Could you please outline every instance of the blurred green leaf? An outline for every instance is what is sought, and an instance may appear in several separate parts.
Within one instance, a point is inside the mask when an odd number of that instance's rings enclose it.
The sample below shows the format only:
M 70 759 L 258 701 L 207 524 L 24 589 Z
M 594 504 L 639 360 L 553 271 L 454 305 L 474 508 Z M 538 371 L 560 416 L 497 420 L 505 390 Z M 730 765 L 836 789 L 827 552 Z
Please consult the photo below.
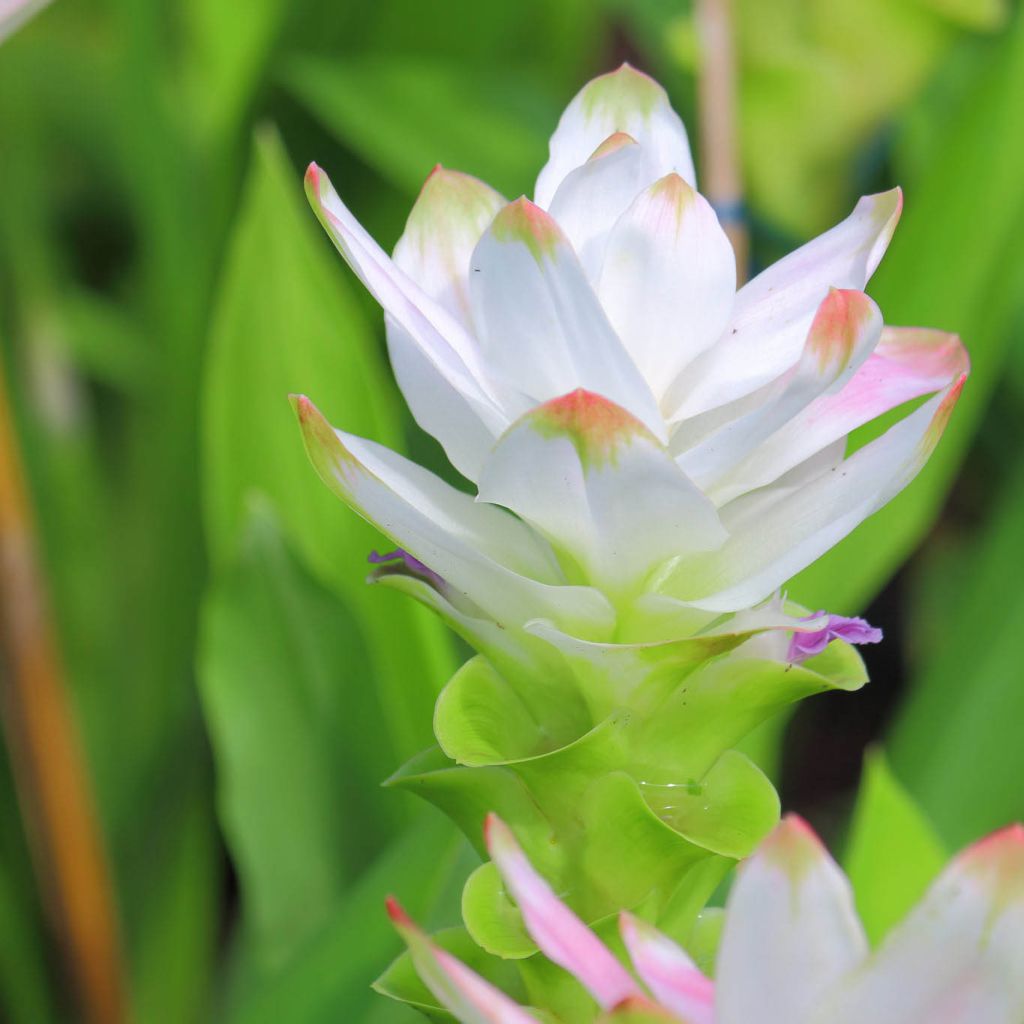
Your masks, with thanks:
M 243 18 L 233 5 L 202 0 L 187 0 L 180 8 L 189 43 L 185 51 L 187 75 L 182 88 L 189 105 L 194 125 L 208 143 L 219 144 L 232 136 L 254 89 L 265 71 L 274 40 L 282 25 L 289 6 L 282 0 L 248 0 Z
M 991 30 L 1002 22 L 1005 5 L 999 0 L 862 0 L 855 5 L 842 0 L 776 0 L 772 4 L 743 0 L 738 5 L 736 20 L 741 63 L 740 116 L 743 162 L 752 201 L 769 219 L 803 235 L 821 231 L 846 212 L 842 207 L 880 154 L 875 137 L 892 115 L 907 103 L 948 53 L 960 26 Z M 782 159 L 765 159 L 768 153 L 786 154 Z
M 511 198 L 532 189 L 534 178 L 546 159 L 546 141 L 557 120 L 557 109 L 544 103 L 529 79 L 429 60 L 375 56 L 342 61 L 303 57 L 288 64 L 285 79 L 290 88 L 337 137 L 400 189 L 415 195 L 436 163 L 477 175 Z
M 320 0 L 321 7 L 341 16 L 316 22 L 317 40 L 330 39 L 332 31 L 337 44 L 334 49 L 350 49 L 356 53 L 385 52 L 407 58 L 427 53 L 448 63 L 487 70 L 494 54 L 515 55 L 517 64 L 541 70 L 547 82 L 566 82 L 574 92 L 601 45 L 608 30 L 600 15 L 600 7 L 591 0 L 561 0 L 554 4 L 536 0 L 489 0 L 485 5 L 476 0 L 447 0 L 441 9 L 417 0 L 391 0 L 386 4 L 371 7 L 359 4 L 343 5 L 341 12 L 332 0 Z
M 392 385 L 378 353 L 342 279 L 340 264 L 303 201 L 299 177 L 292 171 L 276 136 L 266 131 L 259 138 L 216 309 L 204 385 L 203 422 L 203 471 L 205 527 L 213 565 L 223 566 L 234 550 L 248 495 L 257 488 L 270 496 L 294 549 L 308 567 L 343 598 L 358 623 L 366 651 L 356 672 L 365 688 L 378 689 L 397 759 L 429 744 L 432 706 L 436 693 L 452 669 L 451 647 L 443 627 L 423 609 L 382 587 L 369 594 L 365 588 L 366 558 L 372 548 L 390 543 L 329 494 L 309 464 L 288 400 L 288 392 L 308 392 L 337 425 L 392 447 L 401 447 L 401 427 Z
M 230 1019 L 235 1024 L 277 1024 L 285 1019 L 291 1024 L 335 1024 L 339 1021 L 361 1021 L 370 1006 L 382 999 L 369 988 L 384 966 L 400 952 L 401 942 L 386 915 L 383 904 L 387 895 L 395 894 L 414 918 L 428 925 L 436 911 L 449 903 L 452 880 L 460 883 L 466 871 L 468 847 L 449 822 L 432 813 L 421 818 L 401 835 L 351 890 L 342 908 L 338 908 L 321 932 L 313 937 L 273 979 L 248 990 Z
M 279 967 L 298 944 L 325 922 L 338 904 L 349 879 L 383 837 L 383 820 L 393 808 L 381 806 L 378 785 L 392 756 L 376 694 L 359 672 L 365 658 L 356 622 L 336 597 L 312 580 L 288 554 L 267 505 L 254 501 L 237 565 L 223 573 L 205 601 L 199 659 L 201 689 L 218 770 L 220 818 L 240 877 L 247 924 L 260 967 Z
M 1006 487 L 993 520 L 981 532 L 967 572 L 962 575 L 945 636 L 927 654 L 910 695 L 894 727 L 888 745 L 895 765 L 951 847 L 960 847 L 987 832 L 1024 817 L 1024 746 L 1020 741 L 1020 724 L 1024 717 L 1024 688 L 1021 671 L 1021 639 L 1024 635 L 1024 591 L 1012 586 L 1007 574 L 1011 567 L 1024 566 L 1024 471 L 1018 465 L 1013 483 Z
M 47 1024 L 60 1019 L 55 1004 L 57 993 L 48 974 L 43 918 L 18 809 L 8 750 L 0 738 L 0 1019 L 16 1024 Z
M 1024 265 L 1019 246 L 1019 227 L 1024 221 L 1024 133 L 1019 132 L 1020 112 L 1024 107 L 1024 17 L 1016 17 L 1011 30 L 990 44 L 989 56 L 961 106 L 939 136 L 925 178 L 908 183 L 907 213 L 870 289 L 890 323 L 939 327 L 960 332 L 972 358 L 972 373 L 946 433 L 922 474 L 896 499 L 791 582 L 791 593 L 808 606 L 850 611 L 863 607 L 914 548 L 934 519 L 999 378 L 1010 326 L 1021 305 Z M 1000 139 L 999 159 L 992 159 L 992 139 Z M 858 438 L 862 440 L 881 429 L 881 424 Z
M 148 1024 L 175 1024 L 206 1019 L 214 975 L 221 919 L 219 902 L 222 891 L 221 853 L 213 813 L 209 770 L 192 773 L 192 784 L 185 788 L 181 805 L 163 808 L 160 831 L 152 833 L 147 849 L 149 860 L 145 865 L 135 865 L 128 892 L 137 898 L 137 909 L 143 908 L 131 951 L 135 1018 Z M 137 896 L 144 885 L 147 891 L 145 900 Z
M 82 373 L 130 394 L 138 394 L 153 383 L 153 369 L 144 337 L 129 313 L 122 307 L 101 299 L 87 290 L 68 288 L 63 295 L 60 311 L 64 321 L 64 327 L 58 340 L 66 347 L 75 365 Z
M 875 751 L 867 754 L 844 865 L 854 890 L 857 906 L 870 942 L 875 946 L 889 929 L 906 915 L 946 863 L 946 852 L 930 824 L 891 771 L 882 752 Z

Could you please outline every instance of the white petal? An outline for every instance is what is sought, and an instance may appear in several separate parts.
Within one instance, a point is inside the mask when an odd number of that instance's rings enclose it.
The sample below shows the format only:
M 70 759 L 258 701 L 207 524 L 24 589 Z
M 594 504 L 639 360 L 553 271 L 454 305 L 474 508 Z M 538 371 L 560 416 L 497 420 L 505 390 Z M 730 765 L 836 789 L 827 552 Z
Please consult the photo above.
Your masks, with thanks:
M 882 257 L 894 231 L 902 208 L 902 193 L 898 189 L 861 199 L 847 219 L 765 270 L 738 292 L 732 317 L 719 341 L 677 379 L 670 393 L 671 420 L 679 420 L 715 408 L 751 392 L 782 375 L 797 362 L 816 310 L 831 287 L 862 290 Z
M 776 394 L 745 415 L 727 424 L 700 444 L 678 458 L 679 464 L 701 488 L 713 496 L 718 505 L 743 491 L 718 483 L 734 466 L 821 395 L 841 389 L 876 347 L 882 332 L 882 316 L 876 304 L 861 291 L 832 289 L 820 305 L 808 334 L 801 357 L 795 368 L 778 380 Z
M 563 114 L 550 142 L 550 158 L 538 177 L 535 193 L 535 203 L 545 208 L 549 206 L 560 184 L 570 172 L 584 163 L 604 140 L 618 132 L 628 134 L 653 155 L 657 178 L 674 170 L 691 184 L 695 184 L 695 172 L 685 129 L 679 117 L 672 109 L 664 89 L 650 77 L 625 64 L 617 70 L 593 79 L 573 99 Z
M 840 988 L 839 994 L 822 1008 L 819 1024 L 983 1024 L 1018 1024 L 1024 1017 L 1024 831 L 1019 824 L 990 837 L 959 856 L 935 882 L 917 908 L 887 938 L 878 952 Z
M 485 833 L 488 850 L 503 879 L 522 914 L 525 926 L 546 957 L 570 972 L 585 986 L 604 1009 L 613 1007 L 631 996 L 643 996 L 631 976 L 602 943 L 570 909 L 557 898 L 547 883 L 532 867 L 507 826 L 492 813 L 487 819 Z
M 477 335 L 489 367 L 498 379 L 516 387 L 525 396 L 522 411 L 581 386 L 602 395 L 632 412 L 661 438 L 666 430 L 652 393 L 608 322 L 568 242 L 551 216 L 522 198 L 501 210 L 473 254 L 470 289 Z
M 605 141 L 586 162 L 571 172 L 560 185 L 548 210 L 571 242 L 590 281 L 595 284 L 599 277 L 609 232 L 618 219 L 641 191 L 650 183 L 654 174 L 648 155 L 629 135 L 618 133 Z
M 614 599 L 635 596 L 652 570 L 675 556 L 719 547 L 727 536 L 711 503 L 695 488 L 656 439 L 634 416 L 601 396 L 578 389 L 531 411 L 502 436 L 484 466 L 480 481 L 480 500 L 505 505 L 545 535 L 560 554 L 568 557 L 567 565 L 582 570 L 582 581 L 596 586 Z
M 816 453 L 842 440 L 854 429 L 911 400 L 943 389 L 970 369 L 967 354 L 957 336 L 934 330 L 890 327 L 884 329 L 878 346 L 840 392 L 822 396 L 782 428 L 770 436 L 716 484 L 716 496 L 722 503 L 735 495 L 769 484 Z
M 494 445 L 495 435 L 485 426 L 476 406 L 438 366 L 408 332 L 390 317 L 386 317 L 388 354 L 396 380 L 418 425 L 441 444 L 451 464 L 469 480 L 477 481 L 484 460 Z
M 788 486 L 777 500 L 769 487 L 719 511 L 731 538 L 719 552 L 681 562 L 672 579 L 665 581 L 664 592 L 710 610 L 735 610 L 756 604 L 849 533 L 853 528 L 896 495 L 921 469 L 940 438 L 963 387 L 964 377 L 830 471 L 825 471 L 794 491 Z
M 467 330 L 471 330 L 468 282 L 471 256 L 484 231 L 507 201 L 488 185 L 469 175 L 446 169 L 438 165 L 426 180 L 406 223 L 405 231 L 395 247 L 393 258 L 396 266 L 405 273 L 432 299 L 454 316 Z
M 387 903 L 389 915 L 408 946 L 417 973 L 436 998 L 463 1024 L 538 1024 L 535 1018 L 449 953 L 432 942 L 412 921 L 401 907 L 392 898 Z
M 714 984 L 706 978 L 682 949 L 652 926 L 624 912 L 620 917 L 620 931 L 636 971 L 644 983 L 662 1006 L 683 1018 L 689 1024 L 714 1024 Z
M 728 900 L 724 927 L 716 965 L 716 1024 L 809 1024 L 811 1011 L 822 993 L 861 962 L 867 953 L 867 941 L 855 913 L 852 894 L 848 882 L 807 824 L 789 815 L 740 869 Z
M 475 458 L 461 450 L 467 447 L 472 452 L 501 433 L 511 419 L 494 398 L 474 340 L 455 316 L 428 295 L 383 252 L 342 203 L 324 173 L 313 163 L 306 174 L 306 188 L 313 208 L 351 268 L 386 311 L 391 321 L 405 332 L 393 347 L 398 347 L 403 390 L 414 413 L 429 431 L 438 430 L 438 440 L 448 448 L 453 463 L 461 467 Z M 439 395 L 450 395 L 454 392 L 461 396 L 467 411 L 457 422 L 480 436 L 466 446 L 445 426 L 445 419 L 431 414 L 430 407 Z M 418 354 L 406 355 L 401 349 L 414 345 Z
M 472 601 L 501 624 L 520 625 L 537 615 L 541 606 L 559 621 L 577 622 L 575 628 L 602 633 L 608 629 L 614 616 L 605 599 L 591 588 L 556 586 L 560 574 L 542 540 L 502 510 L 475 501 L 415 464 L 373 442 L 336 432 L 306 397 L 294 399 L 309 456 L 324 482 L 356 511 L 444 579 L 444 584 Z
M 608 240 L 597 294 L 610 320 L 659 400 L 682 368 L 717 340 L 730 316 L 735 296 L 736 268 L 732 247 L 709 203 L 676 173 L 661 178 L 639 195 L 615 226 Z

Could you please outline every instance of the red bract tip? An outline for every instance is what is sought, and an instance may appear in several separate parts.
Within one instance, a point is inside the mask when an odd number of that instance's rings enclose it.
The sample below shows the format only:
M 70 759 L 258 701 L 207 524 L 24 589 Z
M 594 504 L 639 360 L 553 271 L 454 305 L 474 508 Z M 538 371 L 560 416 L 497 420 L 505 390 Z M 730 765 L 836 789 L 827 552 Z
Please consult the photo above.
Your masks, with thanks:
M 305 422 L 315 412 L 315 407 L 309 398 L 302 394 L 290 394 L 289 398 L 301 422 Z
M 970 849 L 968 853 L 982 857 L 1014 847 L 1024 847 L 1024 824 L 1016 823 L 1005 827 L 980 839 Z
M 388 895 L 385 901 L 385 905 L 388 916 L 395 925 L 399 927 L 413 927 L 413 921 L 402 907 L 394 896 Z
M 821 843 L 817 834 L 810 824 L 800 815 L 789 811 L 782 819 L 781 824 L 792 831 L 797 834 L 802 834 L 812 839 L 817 843 Z
M 498 820 L 496 814 L 489 812 L 485 818 L 483 826 L 484 841 L 486 846 L 490 849 L 493 829 Z

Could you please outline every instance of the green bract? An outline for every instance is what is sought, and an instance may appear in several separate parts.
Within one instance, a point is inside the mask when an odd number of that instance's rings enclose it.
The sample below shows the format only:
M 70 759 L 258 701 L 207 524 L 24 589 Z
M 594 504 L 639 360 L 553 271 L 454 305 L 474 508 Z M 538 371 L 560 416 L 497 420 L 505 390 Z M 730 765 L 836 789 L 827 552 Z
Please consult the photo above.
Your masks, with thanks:
M 530 708 L 540 684 L 521 688 L 479 655 L 457 672 L 439 697 L 434 722 L 439 746 L 410 761 L 388 783 L 420 795 L 452 817 L 482 852 L 481 821 L 492 810 L 512 825 L 531 859 L 582 918 L 592 922 L 623 908 L 641 908 L 668 931 L 682 937 L 732 861 L 748 856 L 779 819 L 779 802 L 773 786 L 759 768 L 733 746 L 761 721 L 792 701 L 831 689 L 856 690 L 867 680 L 861 659 L 851 645 L 835 640 L 824 653 L 798 666 L 745 655 L 741 648 L 694 662 L 660 665 L 647 683 L 600 718 L 590 717 L 583 692 L 591 682 L 599 691 L 604 680 L 596 669 L 579 669 L 571 680 L 550 688 L 550 721 L 563 724 L 558 734 Z M 483 865 L 467 883 L 463 904 L 467 928 L 484 949 L 503 957 L 523 957 L 535 952 L 490 865 Z

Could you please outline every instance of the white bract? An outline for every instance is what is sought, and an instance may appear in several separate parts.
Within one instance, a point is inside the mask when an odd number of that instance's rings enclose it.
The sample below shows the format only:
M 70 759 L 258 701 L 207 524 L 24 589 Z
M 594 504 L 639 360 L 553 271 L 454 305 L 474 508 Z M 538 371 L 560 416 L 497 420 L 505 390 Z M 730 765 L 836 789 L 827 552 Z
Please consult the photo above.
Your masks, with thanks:
M 923 465 L 945 426 L 967 373 L 968 360 L 958 338 L 938 331 L 885 327 L 878 306 L 862 291 L 891 238 L 903 203 L 899 189 L 862 199 L 848 218 L 736 290 L 734 254 L 712 208 L 696 190 L 686 131 L 658 83 L 627 66 L 590 82 L 571 103 L 558 124 L 534 196 L 509 202 L 476 178 L 439 168 L 429 176 L 391 259 L 362 228 L 315 164 L 306 175 L 310 200 L 344 258 L 385 309 L 389 351 L 398 382 L 418 423 L 440 442 L 453 465 L 476 486 L 476 496 L 461 492 L 389 450 L 330 428 L 307 398 L 296 399 L 311 455 L 328 485 L 414 557 L 398 566 L 404 585 L 477 643 L 488 630 L 492 646 L 543 633 L 546 644 L 659 641 L 719 626 L 721 615 L 755 608 L 904 487 Z M 876 439 L 846 458 L 848 433 L 889 410 L 927 395 L 928 399 Z M 781 659 L 793 621 L 769 607 L 765 625 L 749 620 L 744 628 L 779 630 Z M 823 626 L 816 620 L 794 627 L 811 631 Z
M 857 915 L 849 883 L 808 826 L 799 818 L 788 816 L 740 869 L 729 897 L 713 982 L 703 974 L 684 950 L 652 926 L 623 912 L 619 930 L 636 975 L 629 973 L 595 935 L 557 897 L 530 864 L 507 827 L 492 815 L 487 824 L 488 849 L 533 938 L 546 957 L 575 976 L 591 995 L 600 1022 L 674 1022 L 692 1024 L 1019 1024 L 1024 1015 L 1024 828 L 1018 824 L 986 839 L 959 855 L 934 882 L 918 906 L 871 952 Z M 441 1003 L 465 1024 L 538 1024 L 538 1019 L 439 948 L 392 901 L 391 914 L 407 942 L 419 975 Z

